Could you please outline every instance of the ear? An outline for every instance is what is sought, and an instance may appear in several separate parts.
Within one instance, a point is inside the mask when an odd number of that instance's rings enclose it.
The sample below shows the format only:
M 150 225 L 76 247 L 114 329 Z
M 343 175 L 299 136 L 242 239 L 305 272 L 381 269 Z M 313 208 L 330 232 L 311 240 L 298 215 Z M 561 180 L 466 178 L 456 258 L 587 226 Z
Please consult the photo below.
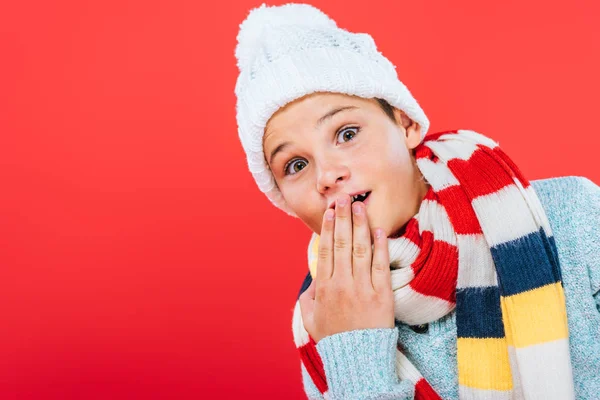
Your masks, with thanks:
M 421 126 L 417 123 L 411 119 L 402 111 L 394 107 L 394 113 L 399 124 L 402 127 L 405 134 L 407 147 L 410 149 L 413 149 L 418 146 L 421 142 Z

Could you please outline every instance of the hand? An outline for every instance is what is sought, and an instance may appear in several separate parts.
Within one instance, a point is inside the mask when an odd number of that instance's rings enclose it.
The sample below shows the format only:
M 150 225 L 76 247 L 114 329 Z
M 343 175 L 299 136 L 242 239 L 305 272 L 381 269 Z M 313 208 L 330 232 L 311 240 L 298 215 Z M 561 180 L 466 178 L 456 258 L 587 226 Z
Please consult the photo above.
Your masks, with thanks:
M 309 287 L 300 297 L 300 306 L 305 329 L 316 342 L 327 336 L 342 332 L 361 329 L 394 327 L 394 312 L 387 238 L 382 229 L 373 230 L 374 249 L 372 250 L 371 234 L 366 213 L 366 206 L 361 202 L 351 203 L 351 196 L 345 195 L 336 200 L 335 211 L 331 209 L 327 210 L 323 218 L 319 247 L 316 278 Z

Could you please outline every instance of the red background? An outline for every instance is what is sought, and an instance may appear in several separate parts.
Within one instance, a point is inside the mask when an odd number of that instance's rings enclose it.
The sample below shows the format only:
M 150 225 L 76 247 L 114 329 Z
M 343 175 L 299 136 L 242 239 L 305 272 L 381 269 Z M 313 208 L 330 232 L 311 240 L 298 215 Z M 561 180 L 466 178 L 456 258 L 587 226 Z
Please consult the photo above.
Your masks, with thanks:
M 296 294 L 306 270 L 305 248 L 310 234 L 305 226 L 271 206 L 252 181 L 236 131 L 234 86 L 237 75 L 234 53 L 238 25 L 259 1 L 4 1 L 0 7 L 0 320 L 0 399 L 164 399 L 303 398 L 298 360 L 292 340 L 290 322 Z M 472 129 L 495 138 L 530 179 L 580 174 L 600 183 L 597 127 L 600 60 L 599 2 L 583 1 L 340 1 L 314 1 L 345 29 L 372 33 L 381 51 L 397 65 L 399 74 L 429 115 L 432 132 L 455 128 Z

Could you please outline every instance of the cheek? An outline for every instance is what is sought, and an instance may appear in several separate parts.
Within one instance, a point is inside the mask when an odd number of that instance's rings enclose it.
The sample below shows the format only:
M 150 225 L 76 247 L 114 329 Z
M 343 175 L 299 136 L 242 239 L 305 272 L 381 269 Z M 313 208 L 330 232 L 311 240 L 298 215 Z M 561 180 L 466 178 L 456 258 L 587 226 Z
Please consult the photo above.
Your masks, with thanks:
M 303 222 L 314 230 L 315 225 L 320 229 L 321 217 L 321 210 L 319 206 L 319 196 L 317 192 L 308 187 L 308 183 L 297 183 L 279 187 L 286 202 L 294 212 Z
M 322 224 L 322 219 L 321 210 L 314 207 L 310 208 L 305 208 L 297 212 L 297 215 L 300 220 L 313 231 L 320 235 L 320 231 Z
M 403 176 L 412 175 L 413 169 L 411 156 L 407 148 L 400 143 L 393 142 L 379 148 L 367 160 L 363 160 L 363 166 L 365 170 L 375 175 L 387 180 L 393 177 L 393 180 L 397 180 Z

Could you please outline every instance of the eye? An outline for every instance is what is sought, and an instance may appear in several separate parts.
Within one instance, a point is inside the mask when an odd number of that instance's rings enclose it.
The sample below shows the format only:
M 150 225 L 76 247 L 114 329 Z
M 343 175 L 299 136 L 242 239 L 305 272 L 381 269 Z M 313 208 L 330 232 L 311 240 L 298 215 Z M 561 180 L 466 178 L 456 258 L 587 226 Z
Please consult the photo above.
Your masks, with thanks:
M 341 135 L 343 142 L 347 142 L 353 140 L 360 130 L 360 128 L 358 127 L 348 127 L 338 132 L 338 139 Z M 337 143 L 343 143 L 338 140 Z
M 306 161 L 302 159 L 293 159 L 285 165 L 284 170 L 285 175 L 293 175 L 302 170 L 306 165 Z

